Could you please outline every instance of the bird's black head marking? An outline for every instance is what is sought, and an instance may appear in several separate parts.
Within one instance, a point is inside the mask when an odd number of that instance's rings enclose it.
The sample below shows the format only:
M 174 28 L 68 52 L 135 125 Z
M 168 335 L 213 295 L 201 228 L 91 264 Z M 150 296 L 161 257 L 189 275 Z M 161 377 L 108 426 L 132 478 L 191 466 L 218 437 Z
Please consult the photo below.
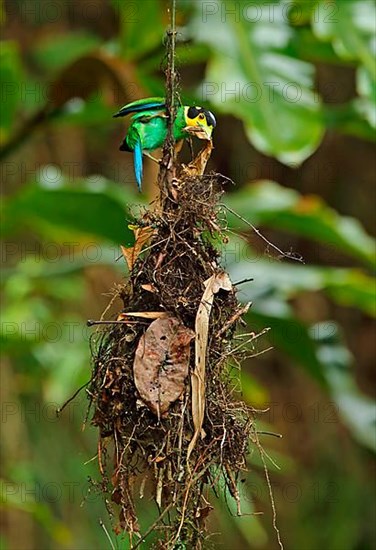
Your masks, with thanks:
M 212 126 L 214 128 L 216 125 L 216 120 L 214 116 L 210 111 L 198 106 L 192 106 L 188 108 L 187 115 L 189 119 L 193 120 L 200 116 L 201 115 L 200 119 L 201 118 L 206 118 L 206 122 L 208 126 Z
M 195 119 L 199 114 L 199 113 L 203 111 L 203 109 L 199 107 L 194 106 L 190 106 L 192 107 L 189 107 L 187 114 L 190 119 Z

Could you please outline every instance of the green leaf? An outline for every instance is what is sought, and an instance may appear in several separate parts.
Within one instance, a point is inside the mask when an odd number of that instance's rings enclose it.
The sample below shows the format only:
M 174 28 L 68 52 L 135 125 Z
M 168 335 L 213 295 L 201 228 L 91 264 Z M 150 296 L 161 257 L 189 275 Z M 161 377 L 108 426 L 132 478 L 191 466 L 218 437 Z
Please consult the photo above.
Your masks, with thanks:
M 249 249 L 243 251 L 245 257 L 249 257 L 250 261 L 235 262 L 227 266 L 233 281 L 239 281 L 251 276 L 254 280 L 249 283 L 242 285 L 240 295 L 243 301 L 253 301 L 258 308 L 258 301 L 267 298 L 273 298 L 280 301 L 287 301 L 304 292 L 312 292 L 323 291 L 339 304 L 359 309 L 371 316 L 376 317 L 376 280 L 358 269 L 321 267 L 282 262 L 271 258 L 267 260 L 256 256 L 254 252 Z M 229 258 L 231 259 L 231 252 L 236 244 L 229 244 Z
M 57 35 L 53 34 L 45 36 L 43 35 L 41 40 L 37 42 L 33 49 L 32 56 L 40 67 L 46 70 L 55 72 L 96 48 L 101 44 L 100 39 L 94 35 L 84 31 L 77 31 L 67 34 Z
M 122 56 L 129 60 L 133 60 L 138 59 L 149 52 L 154 50 L 157 46 L 162 46 L 162 42 L 165 30 L 165 25 L 168 21 L 166 12 L 159 0 L 144 0 L 140 2 L 125 0 L 112 0 L 112 3 L 120 22 L 120 43 Z M 163 15 L 166 13 L 166 21 L 163 20 Z
M 261 181 L 256 184 L 251 185 L 227 197 L 226 203 L 239 214 L 254 225 L 263 225 L 282 230 L 286 230 L 298 235 L 310 238 L 347 253 L 373 267 L 376 261 L 375 242 L 373 238 L 366 234 L 359 221 L 353 218 L 341 216 L 335 211 L 329 207 L 317 196 L 302 196 L 297 191 L 283 187 L 271 181 Z M 232 227 L 245 228 L 246 224 L 229 213 L 229 220 Z
M 376 401 L 361 393 L 357 387 L 351 369 L 353 358 L 344 344 L 336 322 L 331 324 L 329 337 L 327 337 L 327 323 L 320 323 L 312 327 L 312 335 L 318 340 L 318 355 L 325 368 L 324 373 L 329 385 L 331 393 L 335 400 L 341 417 L 351 431 L 352 435 L 363 445 L 376 452 L 376 439 L 375 435 L 376 421 Z
M 54 117 L 50 119 L 51 126 L 55 126 L 57 128 L 61 128 L 64 124 L 90 127 L 97 126 L 96 131 L 99 131 L 98 126 L 102 125 L 100 129 L 104 131 L 109 130 L 109 121 L 111 121 L 115 108 L 107 104 L 99 94 L 95 94 L 85 100 L 78 98 L 73 98 L 65 104 L 62 108 L 55 112 Z
M 376 126 L 376 120 L 370 121 L 370 117 L 376 118 L 376 110 L 374 104 L 366 97 L 357 98 L 346 104 L 333 106 L 326 106 L 324 110 L 324 116 L 327 128 L 336 130 L 346 134 L 353 135 L 357 137 L 371 141 L 375 141 L 375 135 L 374 126 Z
M 195 2 L 198 13 L 191 26 L 191 30 L 196 39 L 210 45 L 212 50 L 212 57 L 209 62 L 203 87 L 203 99 L 212 101 L 218 111 L 235 115 L 244 121 L 247 136 L 257 149 L 286 163 L 300 163 L 316 149 L 322 138 L 324 130 L 321 114 L 321 103 L 317 95 L 313 93 L 314 67 L 310 63 L 304 62 L 289 55 L 288 48 L 293 31 L 284 15 L 282 3 L 274 2 L 264 2 L 257 4 L 257 14 L 246 1 L 225 3 L 215 0 L 207 7 L 209 3 Z M 272 6 L 274 17 L 269 17 Z M 231 10 L 235 13 L 227 14 Z
M 330 2 L 334 11 L 331 17 L 323 17 L 324 3 L 319 3 L 313 15 L 312 27 L 317 36 L 322 40 L 331 41 L 334 49 L 338 56 L 346 60 L 355 60 L 361 64 L 357 72 L 357 85 L 358 93 L 373 103 L 367 111 L 367 121 L 376 128 L 375 111 L 376 85 L 376 66 L 374 56 L 374 52 L 376 37 L 376 7 L 374 2 L 367 0 L 349 0 L 337 2 Z
M 222 475 L 220 481 L 218 506 L 216 511 L 219 513 L 221 524 L 227 525 L 230 520 L 232 529 L 240 534 L 249 549 L 253 546 L 260 547 L 264 546 L 267 541 L 267 535 L 261 523 L 254 514 L 254 509 L 253 500 L 255 496 L 250 489 L 260 488 L 266 481 L 255 477 L 254 475 L 247 477 L 244 473 L 245 484 L 238 484 L 240 507 L 242 515 L 237 516 L 237 504 L 234 498 L 225 487 L 225 482 Z M 225 531 L 221 536 L 225 539 L 220 541 L 223 543 L 227 539 Z
M 118 269 L 122 276 L 127 270 L 124 260 L 116 263 L 117 258 L 121 257 L 121 251 L 120 246 L 116 246 L 99 241 L 95 243 L 98 248 L 98 253 L 94 247 L 93 250 L 85 250 L 85 243 L 66 243 L 66 248 L 61 247 L 58 239 L 51 240 L 46 246 L 51 245 L 52 250 L 54 246 L 57 252 L 55 261 L 48 261 L 48 247 L 44 251 L 42 245 L 41 257 L 40 261 L 35 261 L 35 257 L 31 254 L 30 261 L 26 259 L 15 267 L 1 269 L 1 273 L 2 281 L 5 282 L 10 279 L 14 281 L 18 273 L 25 273 L 31 278 L 42 278 L 46 281 L 50 278 L 55 280 L 59 277 L 64 277 L 67 281 L 69 276 L 69 288 L 72 288 L 72 275 L 81 272 L 94 264 L 97 266 L 109 266 L 114 269 Z M 17 251 L 11 242 L 10 248 L 4 248 L 4 257 L 12 258 L 14 252 Z M 59 288 L 61 290 L 61 284 L 59 280 Z
M 358 270 L 344 270 L 329 269 L 322 270 L 323 280 L 327 294 L 333 298 L 337 302 L 342 305 L 355 307 L 376 318 L 376 280 L 369 276 Z
M 331 6 L 325 7 L 324 2 L 318 3 L 312 17 L 312 27 L 317 36 L 321 39 L 326 40 L 331 40 L 334 48 L 338 55 L 345 59 L 355 59 L 361 61 L 373 77 L 376 77 L 376 69 L 372 53 L 372 41 L 375 37 L 376 27 L 375 23 L 376 19 L 376 11 L 375 4 L 367 0 L 346 0 L 346 2 L 338 1 L 331 2 Z
M 131 217 L 119 200 L 107 193 L 100 191 L 85 190 L 71 188 L 57 189 L 47 189 L 37 185 L 31 185 L 20 194 L 9 200 L 5 212 L 8 219 L 6 225 L 8 233 L 21 228 L 34 228 L 35 222 L 42 221 L 75 232 L 92 235 L 115 243 L 129 245 L 134 241 L 133 234 L 127 225 L 130 223 Z
M 343 59 L 337 55 L 331 43 L 322 41 L 313 33 L 311 28 L 302 27 L 302 28 L 296 29 L 291 38 L 288 50 L 290 54 L 297 58 L 312 62 L 320 62 L 344 65 L 345 66 L 354 64 L 349 61 Z
M 359 93 L 362 97 L 360 98 L 358 103 L 359 107 L 359 112 L 372 128 L 376 129 L 376 81 L 364 67 L 360 67 L 357 72 L 357 88 Z M 374 133 L 373 139 L 375 139 L 375 135 Z
M 13 127 L 21 98 L 22 70 L 18 47 L 16 43 L 11 41 L 2 41 L 0 49 L 0 86 L 1 90 L 0 113 L 0 145 L 6 142 Z
M 253 329 L 261 330 L 266 327 L 270 327 L 270 332 L 268 335 L 268 340 L 272 345 L 286 354 L 296 363 L 302 367 L 315 379 L 326 387 L 326 380 L 324 376 L 322 366 L 317 356 L 317 352 L 315 344 L 308 331 L 308 327 L 295 318 L 290 315 L 274 315 L 264 314 L 253 306 L 246 316 L 249 326 Z

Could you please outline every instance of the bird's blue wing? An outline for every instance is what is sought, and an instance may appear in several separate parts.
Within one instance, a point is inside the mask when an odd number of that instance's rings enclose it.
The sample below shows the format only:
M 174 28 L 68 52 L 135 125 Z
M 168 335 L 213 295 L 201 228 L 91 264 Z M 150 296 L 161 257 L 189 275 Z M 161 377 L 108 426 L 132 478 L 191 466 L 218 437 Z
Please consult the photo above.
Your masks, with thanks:
M 165 107 L 166 103 L 165 98 L 157 97 L 150 98 L 146 98 L 132 102 L 122 107 L 117 113 L 113 115 L 114 118 L 118 117 L 122 117 L 127 115 L 131 113 L 134 113 L 156 109 L 161 109 Z
M 141 140 L 139 137 L 137 141 L 135 144 L 133 153 L 134 155 L 134 167 L 135 175 L 139 191 L 141 192 L 142 181 L 143 171 L 143 160 L 142 151 Z

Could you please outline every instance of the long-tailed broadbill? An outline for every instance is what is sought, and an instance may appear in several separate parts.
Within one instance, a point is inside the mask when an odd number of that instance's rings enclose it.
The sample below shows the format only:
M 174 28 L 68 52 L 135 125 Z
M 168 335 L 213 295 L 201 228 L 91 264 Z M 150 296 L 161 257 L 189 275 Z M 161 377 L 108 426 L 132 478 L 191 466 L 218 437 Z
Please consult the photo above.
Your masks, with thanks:
M 113 117 L 122 117 L 133 113 L 127 133 L 121 145 L 119 150 L 134 152 L 134 167 L 136 179 L 140 191 L 141 189 L 143 168 L 142 155 L 150 156 L 151 151 L 162 147 L 167 136 L 166 99 L 159 97 L 153 97 L 135 101 L 124 106 Z M 176 111 L 176 115 L 173 127 L 173 137 L 176 142 L 186 139 L 193 133 L 202 139 L 210 140 L 216 121 L 214 115 L 209 111 L 199 106 L 179 106 Z

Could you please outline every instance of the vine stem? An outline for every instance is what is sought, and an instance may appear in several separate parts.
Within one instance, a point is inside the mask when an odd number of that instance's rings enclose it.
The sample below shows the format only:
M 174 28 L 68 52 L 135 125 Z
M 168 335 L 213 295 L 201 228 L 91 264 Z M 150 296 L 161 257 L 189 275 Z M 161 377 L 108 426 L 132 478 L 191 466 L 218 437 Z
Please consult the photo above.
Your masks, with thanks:
M 167 58 L 166 79 L 166 102 L 167 124 L 167 137 L 164 146 L 158 181 L 161 194 L 160 199 L 162 205 L 168 194 L 168 190 L 171 186 L 174 175 L 175 157 L 175 149 L 173 135 L 173 125 L 175 120 L 176 108 L 176 103 L 175 101 L 176 89 L 175 56 L 176 52 L 176 0 L 171 0 L 171 23 L 169 31 L 167 32 L 166 51 Z

